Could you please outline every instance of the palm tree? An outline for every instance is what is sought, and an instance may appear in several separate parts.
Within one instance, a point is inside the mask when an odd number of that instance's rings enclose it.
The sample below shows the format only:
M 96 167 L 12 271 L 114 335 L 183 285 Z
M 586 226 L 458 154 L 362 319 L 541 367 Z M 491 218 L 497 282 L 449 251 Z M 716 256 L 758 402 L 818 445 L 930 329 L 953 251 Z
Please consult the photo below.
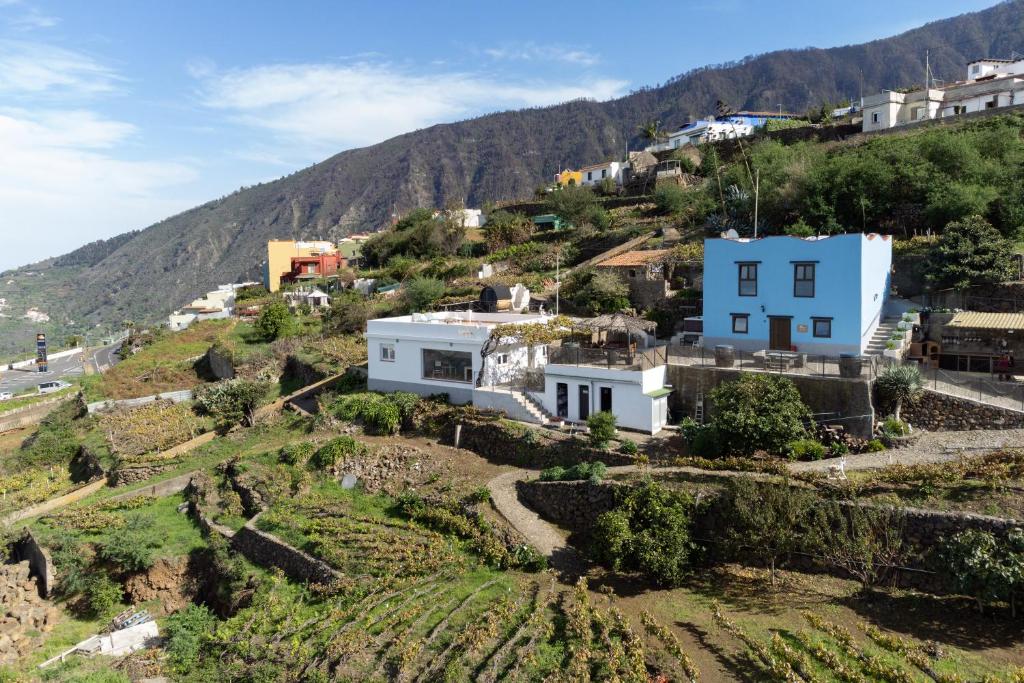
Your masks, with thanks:
M 901 409 L 904 402 L 911 403 L 919 397 L 923 390 L 924 385 L 919 366 L 915 365 L 894 365 L 889 367 L 880 374 L 876 381 L 876 386 L 881 398 L 885 401 L 895 405 L 893 416 L 898 420 L 900 419 Z
M 654 120 L 649 120 L 639 126 L 640 131 L 644 138 L 650 141 L 652 144 L 657 142 L 660 138 L 664 136 L 664 132 L 660 126 L 660 121 Z

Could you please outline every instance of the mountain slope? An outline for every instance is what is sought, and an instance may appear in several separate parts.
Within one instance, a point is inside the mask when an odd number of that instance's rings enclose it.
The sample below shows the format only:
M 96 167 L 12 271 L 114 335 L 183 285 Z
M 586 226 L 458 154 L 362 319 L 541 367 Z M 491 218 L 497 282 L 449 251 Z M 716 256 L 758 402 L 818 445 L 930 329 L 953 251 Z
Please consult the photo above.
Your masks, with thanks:
M 976 13 L 935 22 L 892 38 L 836 48 L 779 51 L 685 74 L 667 83 L 606 102 L 576 101 L 550 107 L 499 113 L 409 133 L 369 147 L 346 151 L 285 178 L 236 192 L 148 227 L 31 267 L 32 277 L 22 269 L 0 281 L 0 297 L 9 298 L 13 311 L 28 291 L 60 325 L 156 319 L 216 284 L 258 277 L 267 239 L 295 237 L 338 238 L 348 233 L 385 224 L 391 213 L 419 206 L 439 206 L 454 198 L 476 207 L 485 201 L 527 196 L 559 167 L 597 161 L 640 147 L 638 125 L 655 118 L 667 129 L 712 112 L 718 99 L 737 109 L 802 111 L 825 101 L 835 101 L 865 93 L 922 82 L 924 50 L 928 49 L 935 76 L 948 80 L 961 79 L 967 60 L 985 56 L 1005 56 L 1024 43 L 1024 0 L 1016 0 Z M 12 334 L 9 324 L 0 324 L 0 335 Z

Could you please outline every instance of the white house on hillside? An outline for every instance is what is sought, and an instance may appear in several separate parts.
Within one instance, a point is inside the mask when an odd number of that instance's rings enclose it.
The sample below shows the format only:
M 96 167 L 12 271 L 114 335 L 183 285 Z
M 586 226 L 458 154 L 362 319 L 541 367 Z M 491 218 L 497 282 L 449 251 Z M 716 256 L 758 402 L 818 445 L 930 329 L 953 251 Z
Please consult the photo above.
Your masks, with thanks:
M 507 313 L 441 312 L 372 320 L 367 322 L 368 366 L 368 389 L 379 391 L 407 390 L 424 396 L 445 393 L 453 403 L 500 411 L 515 419 L 538 423 L 553 421 L 583 422 L 592 413 L 604 410 L 615 413 L 619 427 L 656 434 L 668 421 L 666 366 L 632 350 L 590 349 L 558 344 L 526 346 L 510 337 L 483 359 L 481 351 L 497 325 L 552 322 L 552 318 L 544 315 Z
M 968 64 L 967 80 L 939 86 L 929 82 L 930 87 L 908 92 L 886 91 L 863 99 L 863 132 L 882 130 L 926 120 L 949 117 L 1024 103 L 1024 58 L 1015 60 L 993 59 L 976 60 Z
M 741 120 L 731 120 L 727 119 L 719 120 L 710 117 L 686 125 L 681 129 L 669 134 L 666 142 L 661 143 L 647 147 L 645 151 L 654 152 L 665 151 L 689 145 L 696 145 L 716 141 L 751 136 L 754 132 L 754 126 Z
M 585 186 L 591 186 L 600 184 L 606 178 L 610 178 L 617 184 L 622 184 L 622 171 L 626 168 L 626 164 L 616 161 L 608 161 L 584 167 L 579 170 L 582 176 L 581 184 Z

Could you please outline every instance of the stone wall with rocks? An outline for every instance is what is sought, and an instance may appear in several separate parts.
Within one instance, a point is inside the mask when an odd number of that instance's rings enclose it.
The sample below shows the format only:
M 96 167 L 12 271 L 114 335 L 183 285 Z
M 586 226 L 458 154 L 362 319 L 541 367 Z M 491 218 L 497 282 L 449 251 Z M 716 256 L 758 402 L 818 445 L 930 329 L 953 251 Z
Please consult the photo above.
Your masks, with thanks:
M 0 566 L 0 664 L 11 664 L 26 656 L 36 648 L 41 634 L 51 631 L 59 618 L 59 610 L 41 597 L 35 580 L 30 577 L 30 565 L 28 559 L 17 563 Z
M 233 358 L 230 351 L 217 345 L 212 345 L 206 353 L 204 360 L 210 371 L 219 380 L 233 379 L 236 375 Z
M 896 586 L 940 594 L 954 592 L 948 577 L 935 572 L 928 559 L 929 552 L 945 538 L 960 531 L 971 529 L 990 532 L 1002 536 L 1012 529 L 1024 526 L 1024 521 L 967 513 L 903 507 L 904 519 L 903 536 L 905 545 L 909 550 L 909 557 L 895 573 Z M 533 480 L 517 482 L 517 491 L 520 501 L 548 520 L 565 527 L 585 533 L 591 529 L 599 516 L 614 507 L 616 494 L 629 484 L 610 481 L 595 483 L 586 481 L 544 482 Z M 726 510 L 712 498 L 705 497 L 706 502 L 693 520 L 692 533 L 695 539 L 711 547 L 711 558 L 716 556 L 715 547 L 726 534 L 730 521 Z M 797 552 L 789 560 L 786 566 L 802 571 L 820 572 L 833 570 L 812 554 Z
M 498 418 L 473 414 L 469 410 L 451 414 L 449 423 L 440 431 L 445 444 L 453 445 L 455 426 L 461 424 L 459 447 L 473 451 L 494 462 L 525 467 L 547 467 L 599 461 L 609 466 L 634 464 L 634 458 L 612 451 L 593 448 L 582 438 L 570 436 L 546 430 L 529 427 Z
M 1024 412 L 992 405 L 964 398 L 956 397 L 926 389 L 918 400 L 902 408 L 901 417 L 915 427 L 931 431 L 954 431 L 1007 429 L 1024 427 Z
M 230 541 L 232 548 L 243 555 L 252 562 L 261 566 L 278 568 L 292 580 L 328 584 L 341 575 L 326 563 L 294 547 L 273 535 L 255 528 L 258 515 L 247 523 L 244 527 L 234 534 Z
M 110 472 L 108 476 L 109 484 L 114 487 L 120 487 L 145 481 L 164 472 L 174 467 L 177 463 L 171 463 L 167 464 L 138 466 L 136 467 L 125 467 L 116 469 Z

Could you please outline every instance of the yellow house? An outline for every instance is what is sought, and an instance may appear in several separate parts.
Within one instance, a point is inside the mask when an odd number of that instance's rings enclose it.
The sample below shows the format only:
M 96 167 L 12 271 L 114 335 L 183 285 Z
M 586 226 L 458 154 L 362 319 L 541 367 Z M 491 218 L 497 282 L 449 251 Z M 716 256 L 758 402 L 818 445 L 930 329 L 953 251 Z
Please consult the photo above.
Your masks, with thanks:
M 573 170 L 566 169 L 555 175 L 555 180 L 557 184 L 563 187 L 571 185 L 580 185 L 582 182 L 582 172 Z
M 330 241 L 304 241 L 282 240 L 269 240 L 267 246 L 267 259 L 264 272 L 264 286 L 271 292 L 276 292 L 280 288 L 281 276 L 292 271 L 292 259 L 298 257 L 308 257 L 336 253 L 338 248 Z

